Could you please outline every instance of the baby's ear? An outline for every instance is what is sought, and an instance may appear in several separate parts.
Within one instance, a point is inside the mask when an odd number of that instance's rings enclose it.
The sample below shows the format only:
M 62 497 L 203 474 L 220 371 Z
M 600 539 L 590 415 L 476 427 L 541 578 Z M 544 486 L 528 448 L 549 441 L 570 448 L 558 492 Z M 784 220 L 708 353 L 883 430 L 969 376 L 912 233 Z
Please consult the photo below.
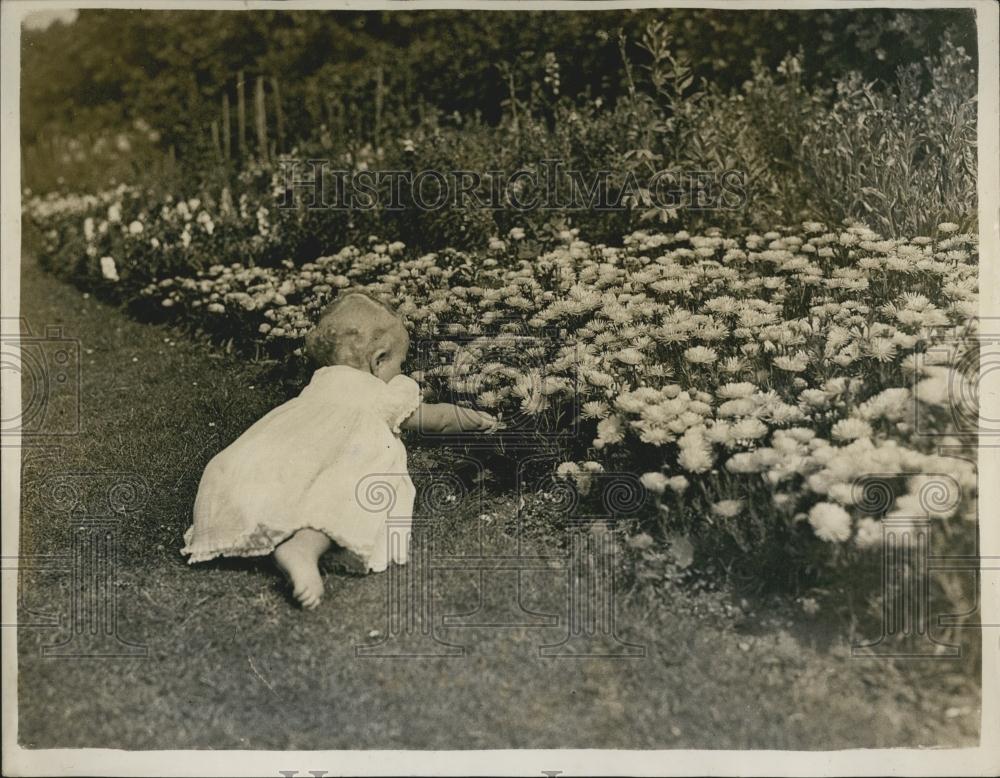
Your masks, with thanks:
M 391 352 L 391 348 L 387 346 L 375 348 L 370 357 L 370 362 L 369 366 L 372 373 L 376 374 L 378 369 L 388 358 Z

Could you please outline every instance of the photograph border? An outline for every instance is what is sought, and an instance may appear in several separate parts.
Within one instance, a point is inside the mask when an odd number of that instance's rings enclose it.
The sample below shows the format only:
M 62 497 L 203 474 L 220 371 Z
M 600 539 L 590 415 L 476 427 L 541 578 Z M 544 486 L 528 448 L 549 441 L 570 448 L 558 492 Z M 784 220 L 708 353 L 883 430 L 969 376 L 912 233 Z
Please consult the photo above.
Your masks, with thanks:
M 197 751 L 129 751 L 110 749 L 26 749 L 18 745 L 16 585 L 2 587 L 3 618 L 2 651 L 3 775 L 310 775 L 432 775 L 561 775 L 584 774 L 629 775 L 992 775 L 1000 772 L 1000 743 L 984 733 L 1000 731 L 1000 627 L 1000 597 L 1000 522 L 988 514 L 979 524 L 982 556 L 993 558 L 993 570 L 982 572 L 982 696 L 981 742 L 977 748 L 907 749 L 867 749 L 807 752 L 800 751 L 536 749 L 446 751 L 418 750 L 284 751 L 211 750 Z M 976 11 L 978 47 L 978 211 L 982 262 L 979 277 L 981 319 L 1000 316 L 1000 279 L 997 272 L 1000 253 L 1000 126 L 1000 71 L 998 67 L 1000 6 L 992 0 L 941 0 L 937 2 L 791 2 L 787 0 L 716 2 L 668 2 L 445 0 L 290 2 L 165 0 L 122 1 L 9 0 L 0 6 L 2 43 L 0 151 L 0 224 L 2 228 L 0 279 L 3 319 L 16 321 L 19 314 L 21 238 L 20 69 L 21 22 L 30 12 L 98 8 L 165 10 L 402 10 L 431 9 L 592 11 L 631 8 L 784 9 L 914 8 L 968 8 Z M 2 554 L 5 559 L 17 551 L 21 463 L 20 437 L 5 437 L 2 450 Z M 998 447 L 988 438 L 979 448 L 980 504 L 987 512 L 1000 502 L 1000 479 L 988 476 L 1000 472 Z M 7 381 L 2 388 L 3 418 L 13 418 L 22 401 L 19 383 Z M 1000 410 L 1000 391 L 981 393 L 983 409 Z

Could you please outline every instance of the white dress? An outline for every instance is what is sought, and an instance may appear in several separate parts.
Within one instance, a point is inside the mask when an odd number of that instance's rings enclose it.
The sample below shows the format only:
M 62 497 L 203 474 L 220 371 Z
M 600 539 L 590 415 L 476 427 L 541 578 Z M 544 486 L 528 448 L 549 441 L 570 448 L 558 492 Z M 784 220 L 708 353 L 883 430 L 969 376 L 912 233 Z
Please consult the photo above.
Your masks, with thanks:
M 400 424 L 416 410 L 420 401 L 420 388 L 411 378 L 401 375 L 387 382 L 351 367 L 340 365 L 318 369 L 302 394 L 268 413 L 206 466 L 195 502 L 193 525 L 185 532 L 183 554 L 190 555 L 190 564 L 222 556 L 264 556 L 299 529 L 308 527 L 324 532 L 333 541 L 359 557 L 367 571 L 383 571 L 390 561 L 406 563 L 415 490 L 407 470 L 406 451 L 398 436 Z

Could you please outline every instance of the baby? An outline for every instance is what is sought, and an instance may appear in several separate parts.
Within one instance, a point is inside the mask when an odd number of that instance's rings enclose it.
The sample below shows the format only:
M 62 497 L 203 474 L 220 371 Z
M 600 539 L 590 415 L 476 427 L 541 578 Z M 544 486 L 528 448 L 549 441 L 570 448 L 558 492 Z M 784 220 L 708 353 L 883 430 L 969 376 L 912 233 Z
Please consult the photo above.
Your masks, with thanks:
M 390 562 L 406 563 L 406 543 L 397 543 L 390 554 L 386 511 L 377 514 L 357 500 L 366 479 L 377 477 L 380 487 L 389 486 L 396 497 L 391 508 L 394 528 L 411 516 L 415 492 L 406 467 L 406 451 L 398 436 L 401 429 L 435 432 L 491 431 L 498 423 L 491 415 L 449 404 L 424 404 L 416 381 L 400 373 L 410 342 L 402 321 L 388 309 L 358 292 L 339 297 L 324 313 L 318 325 L 306 337 L 306 351 L 320 366 L 300 395 L 270 412 L 207 464 L 194 505 L 194 522 L 185 534 L 184 552 L 192 563 L 223 556 L 259 556 L 273 553 L 277 564 L 290 581 L 295 599 L 305 608 L 316 608 L 324 594 L 318 559 L 335 543 L 359 557 L 365 571 L 383 571 Z

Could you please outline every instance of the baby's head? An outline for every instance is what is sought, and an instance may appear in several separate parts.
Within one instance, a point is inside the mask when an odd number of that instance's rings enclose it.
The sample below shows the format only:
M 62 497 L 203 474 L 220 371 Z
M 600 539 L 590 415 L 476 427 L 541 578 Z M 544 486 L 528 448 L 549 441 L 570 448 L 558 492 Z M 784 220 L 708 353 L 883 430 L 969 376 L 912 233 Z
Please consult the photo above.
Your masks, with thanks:
M 325 310 L 316 327 L 305 336 L 306 353 L 321 366 L 347 365 L 372 374 L 387 382 L 400 373 L 409 345 L 409 338 L 402 320 L 385 306 L 360 293 L 350 293 L 339 298 Z

